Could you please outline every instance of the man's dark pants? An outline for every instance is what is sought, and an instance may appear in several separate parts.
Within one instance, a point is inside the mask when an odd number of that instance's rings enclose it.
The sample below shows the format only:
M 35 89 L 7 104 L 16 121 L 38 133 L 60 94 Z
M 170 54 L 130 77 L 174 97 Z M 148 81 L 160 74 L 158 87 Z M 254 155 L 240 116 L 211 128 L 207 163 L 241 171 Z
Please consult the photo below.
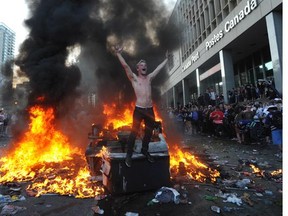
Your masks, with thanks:
M 148 151 L 149 143 L 151 139 L 153 130 L 154 129 L 155 117 L 153 109 L 153 107 L 149 108 L 141 108 L 136 106 L 133 115 L 133 123 L 132 130 L 128 139 L 128 144 L 127 155 L 132 156 L 136 138 L 140 129 L 141 123 L 143 119 L 145 126 L 144 136 L 142 142 L 142 153 L 147 153 Z

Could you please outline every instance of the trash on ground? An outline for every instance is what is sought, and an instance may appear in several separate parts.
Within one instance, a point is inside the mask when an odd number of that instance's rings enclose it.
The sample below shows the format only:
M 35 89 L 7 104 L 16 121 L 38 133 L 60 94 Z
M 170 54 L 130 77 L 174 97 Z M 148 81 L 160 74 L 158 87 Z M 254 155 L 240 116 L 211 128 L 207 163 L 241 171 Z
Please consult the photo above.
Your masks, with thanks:
M 239 206 L 243 205 L 242 204 L 242 202 L 241 198 L 239 198 L 234 194 L 229 194 L 229 195 L 226 200 L 223 200 L 223 202 L 229 202 L 237 204 Z
M 161 203 L 165 203 L 174 202 L 175 204 L 179 204 L 180 200 L 180 195 L 178 191 L 173 188 L 166 187 L 162 187 L 161 189 L 156 192 L 155 199 L 156 199 Z
M 245 202 L 247 203 L 251 206 L 255 205 L 254 204 L 250 198 L 250 195 L 248 193 L 244 193 L 242 197 L 240 198 Z
M 239 188 L 243 188 L 244 190 L 247 186 L 247 185 L 251 183 L 251 181 L 252 180 L 248 179 L 244 178 L 246 179 L 239 180 L 234 184 Z
M 126 211 L 125 216 L 139 216 L 139 214 L 137 213 L 131 212 L 127 212 Z
M 211 206 L 211 209 L 213 212 L 220 213 L 221 209 L 217 206 Z
M 3 215 L 14 215 L 19 212 L 22 211 L 26 210 L 26 207 L 23 207 L 11 205 L 5 205 L 2 209 L 1 213 L 0 214 Z
M 92 208 L 92 209 L 95 213 L 103 215 L 101 214 L 104 214 L 104 210 L 102 208 L 101 210 L 99 206 L 95 206 L 93 207 Z

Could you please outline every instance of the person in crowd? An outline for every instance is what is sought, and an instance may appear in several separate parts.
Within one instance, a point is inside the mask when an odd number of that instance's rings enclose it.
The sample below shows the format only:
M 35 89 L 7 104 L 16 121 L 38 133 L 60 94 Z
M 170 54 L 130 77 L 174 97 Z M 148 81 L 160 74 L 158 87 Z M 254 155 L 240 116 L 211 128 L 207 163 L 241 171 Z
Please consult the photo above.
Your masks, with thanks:
M 192 105 L 191 116 L 192 130 L 192 134 L 197 134 L 197 133 L 199 130 L 199 124 L 198 126 L 199 120 L 199 116 L 198 107 L 194 105 L 193 107 Z
M 269 127 L 271 131 L 272 142 L 274 145 L 278 145 L 280 150 L 282 150 L 282 131 L 283 123 L 282 116 L 282 112 L 277 109 L 277 106 L 273 105 L 272 105 L 267 108 L 268 112 L 269 112 L 265 119 L 265 125 Z
M 207 88 L 204 94 L 204 102 L 205 106 L 211 105 L 211 102 L 210 104 L 211 100 L 210 99 L 209 88 Z
M 213 88 L 210 88 L 210 93 L 209 91 L 210 99 L 210 104 L 213 106 L 217 105 L 216 104 L 216 100 L 217 96 L 216 93 Z
M 238 132 L 237 134 L 238 142 L 241 143 L 245 143 L 249 138 L 247 132 L 248 126 L 253 120 L 253 116 L 254 118 L 255 113 L 256 112 L 252 111 L 252 106 L 249 104 L 247 104 L 243 110 L 235 117 L 235 120 L 237 127 L 239 130 L 236 131 Z
M 234 128 L 234 124 L 235 112 L 233 108 L 230 104 L 225 104 L 224 107 L 225 108 L 224 113 L 224 118 L 223 125 L 224 129 L 226 132 L 226 136 L 231 139 L 232 139 L 236 136 Z
M 127 76 L 131 83 L 135 93 L 136 97 L 136 104 L 133 115 L 133 119 L 132 130 L 128 139 L 128 147 L 126 156 L 125 163 L 127 167 L 132 167 L 132 156 L 136 138 L 139 130 L 141 122 L 144 121 L 145 125 L 145 131 L 144 136 L 142 142 L 142 146 L 141 153 L 146 156 L 149 162 L 153 162 L 155 161 L 148 151 L 150 139 L 151 139 L 155 121 L 155 116 L 153 108 L 151 82 L 166 64 L 168 60 L 167 52 L 166 57 L 162 63 L 158 65 L 152 73 L 148 74 L 148 69 L 147 64 L 145 60 L 141 60 L 136 64 L 137 71 L 137 75 L 133 73 L 130 67 L 126 62 L 121 53 L 123 49 L 120 47 L 115 47 L 115 51 L 118 58 L 120 62 L 125 70 Z
M 202 117 L 203 121 L 203 132 L 209 135 L 208 136 L 208 137 L 212 136 L 213 132 L 213 123 L 211 119 L 210 120 L 210 115 L 213 110 L 214 110 L 212 106 L 213 105 L 209 105 L 205 108 L 204 109 L 202 114 L 203 118 Z
M 211 119 L 213 123 L 214 133 L 215 136 L 221 136 L 221 135 L 223 132 L 223 125 L 224 113 L 221 111 L 219 106 L 218 105 L 214 108 L 216 109 L 210 114 L 210 119 Z

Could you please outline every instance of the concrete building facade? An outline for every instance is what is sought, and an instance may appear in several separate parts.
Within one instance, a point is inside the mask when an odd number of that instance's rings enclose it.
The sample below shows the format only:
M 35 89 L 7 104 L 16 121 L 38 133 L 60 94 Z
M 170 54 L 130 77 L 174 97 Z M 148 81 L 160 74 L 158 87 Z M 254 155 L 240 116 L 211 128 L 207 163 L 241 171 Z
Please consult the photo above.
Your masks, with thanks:
M 282 0 L 178 0 L 172 13 L 170 20 L 178 23 L 183 26 L 181 47 L 171 52 L 168 64 L 169 70 L 169 77 L 162 89 L 163 98 L 167 105 L 175 107 L 177 103 L 185 105 L 190 101 L 195 99 L 209 87 L 215 89 L 218 94 L 223 93 L 225 102 L 227 102 L 229 90 L 248 84 L 254 85 L 260 80 L 271 80 L 280 94 L 282 94 L 282 7 Z

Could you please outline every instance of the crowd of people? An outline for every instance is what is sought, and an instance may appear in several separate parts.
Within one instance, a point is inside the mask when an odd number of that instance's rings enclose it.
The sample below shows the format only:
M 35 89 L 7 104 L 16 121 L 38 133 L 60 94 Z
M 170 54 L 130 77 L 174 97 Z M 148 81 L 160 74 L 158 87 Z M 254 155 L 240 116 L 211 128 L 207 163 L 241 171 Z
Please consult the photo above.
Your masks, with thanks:
M 268 143 L 272 143 L 282 148 L 282 100 L 279 98 L 275 98 L 271 100 L 267 99 L 248 100 L 246 97 L 242 102 L 229 103 L 225 104 L 222 100 L 216 99 L 220 97 L 214 97 L 212 98 L 207 96 L 207 103 L 190 102 L 184 106 L 178 104 L 178 106 L 174 108 L 169 107 L 168 112 L 170 117 L 181 124 L 181 129 L 188 135 L 202 134 L 203 135 L 228 138 L 242 144 L 247 144 L 256 143 L 261 144 Z M 207 89 L 207 93 L 211 93 L 209 89 Z

